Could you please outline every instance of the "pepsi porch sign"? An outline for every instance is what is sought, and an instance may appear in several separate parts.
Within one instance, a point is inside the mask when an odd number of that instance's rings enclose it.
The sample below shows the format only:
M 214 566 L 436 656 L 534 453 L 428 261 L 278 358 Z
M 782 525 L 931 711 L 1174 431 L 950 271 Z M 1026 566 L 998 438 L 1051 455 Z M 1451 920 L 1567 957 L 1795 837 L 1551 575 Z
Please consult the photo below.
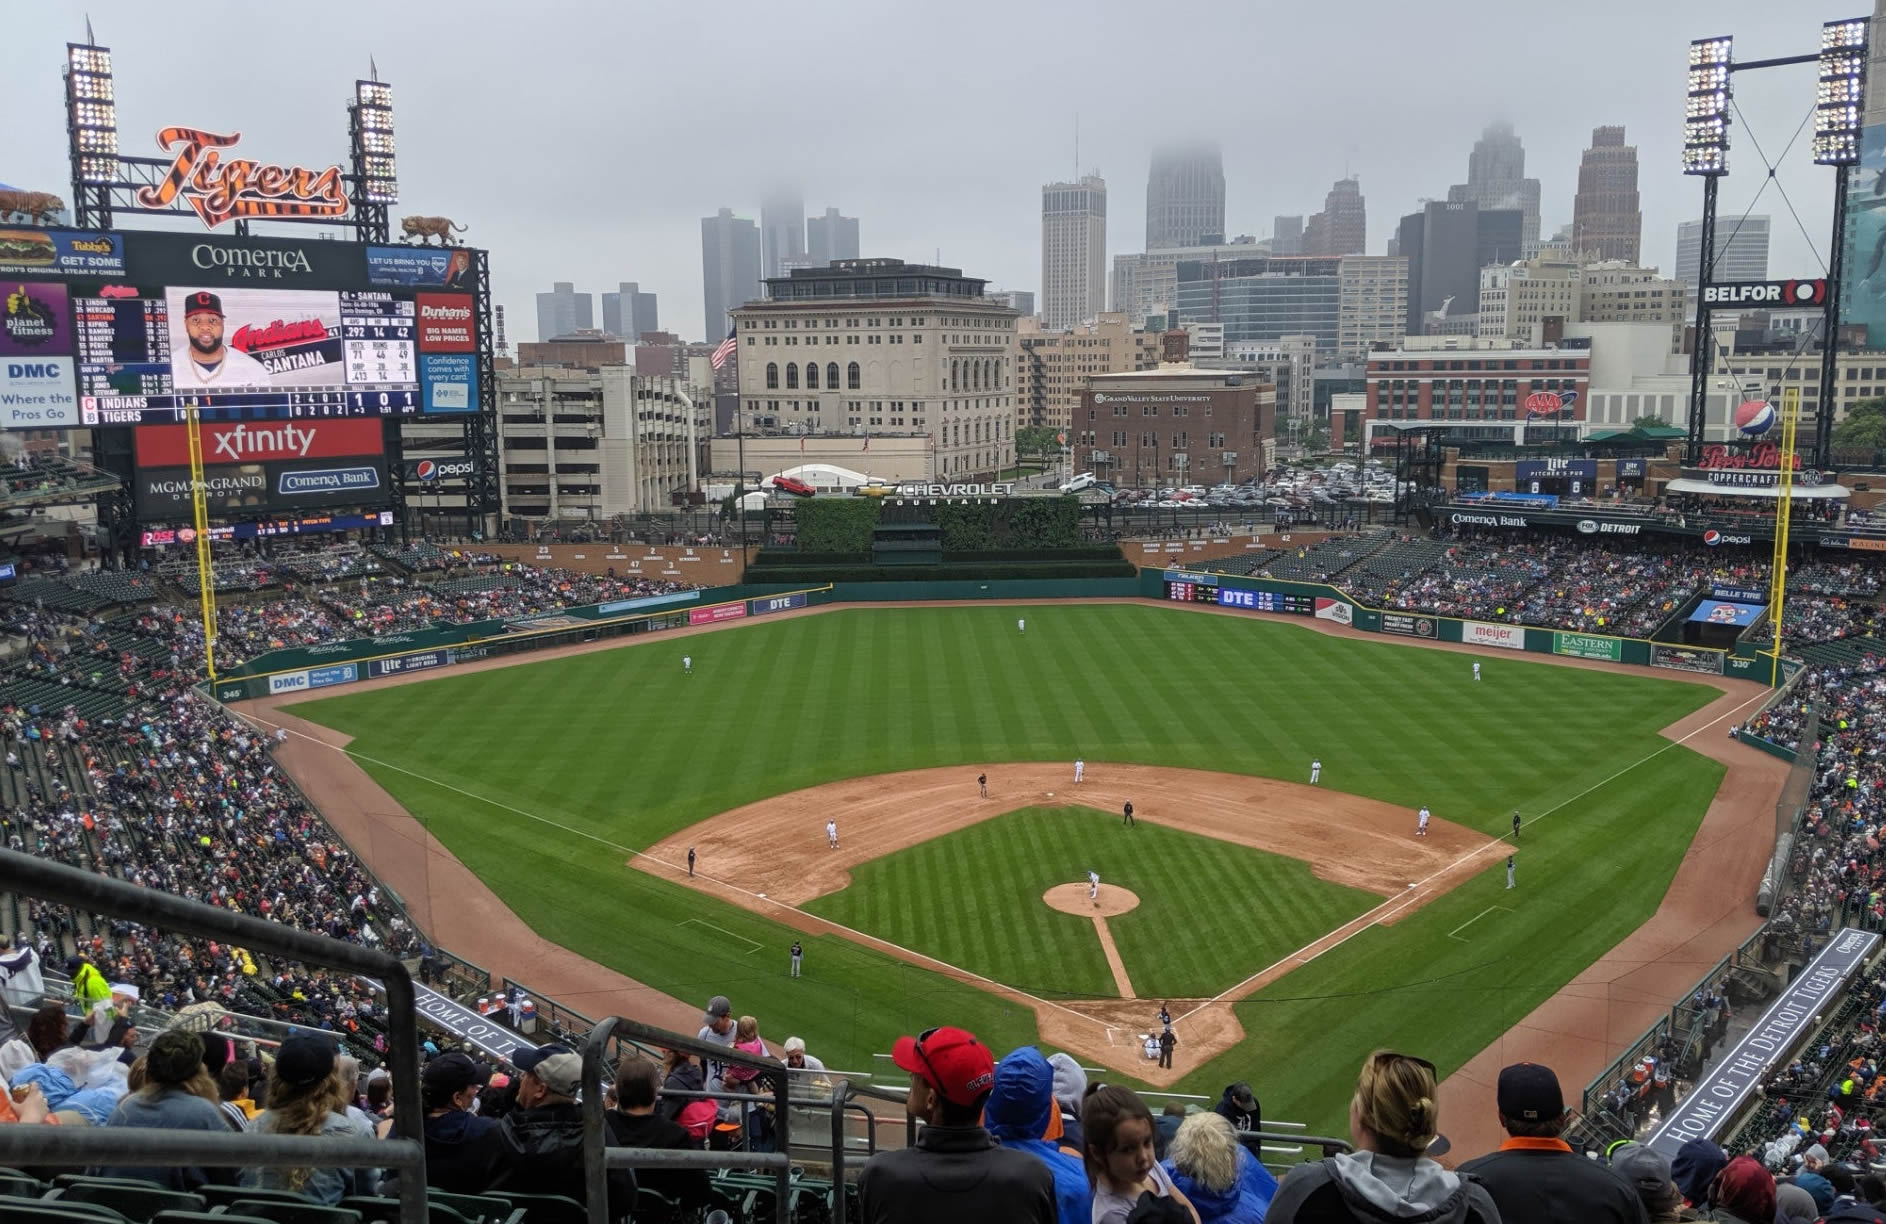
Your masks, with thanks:
M 37 357 L 11 356 L 0 358 L 0 429 L 33 429 L 78 427 L 80 421 L 73 359 L 67 356 L 50 355 Z

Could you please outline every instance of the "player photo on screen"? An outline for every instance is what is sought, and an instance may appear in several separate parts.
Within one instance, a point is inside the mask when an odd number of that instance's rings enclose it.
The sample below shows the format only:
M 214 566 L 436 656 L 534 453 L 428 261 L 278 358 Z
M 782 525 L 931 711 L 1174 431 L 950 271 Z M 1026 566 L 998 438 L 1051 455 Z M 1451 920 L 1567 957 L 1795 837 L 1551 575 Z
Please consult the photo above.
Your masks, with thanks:
M 333 292 L 172 287 L 166 290 L 170 336 L 170 364 L 176 394 L 198 391 L 270 390 L 343 385 L 345 376 L 339 296 Z

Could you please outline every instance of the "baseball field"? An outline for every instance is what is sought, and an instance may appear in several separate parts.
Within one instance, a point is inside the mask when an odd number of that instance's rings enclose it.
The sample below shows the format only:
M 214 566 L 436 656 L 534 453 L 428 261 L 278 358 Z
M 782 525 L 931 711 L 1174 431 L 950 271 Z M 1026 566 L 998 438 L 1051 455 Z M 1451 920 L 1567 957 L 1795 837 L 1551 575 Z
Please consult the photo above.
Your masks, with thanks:
M 1266 1114 L 1339 1130 L 1358 1058 L 1387 1043 L 1457 1068 L 1641 924 L 1657 907 L 1723 776 L 1723 766 L 1658 733 L 1718 697 L 1717 689 L 1661 676 L 1487 658 L 1476 684 L 1468 655 L 1325 635 L 1291 623 L 1138 604 L 1068 605 L 1013 607 L 848 608 L 300 703 L 291 712 L 351 736 L 354 759 L 530 926 L 550 940 L 684 1001 L 725 993 L 775 1041 L 796 1032 L 833 1067 L 869 1067 L 897 1034 L 949 1022 L 975 1029 L 998 1051 L 1088 1022 L 1109 1042 L 1174 998 L 1182 1045 L 1174 1077 L 1141 1076 L 1210 1095 L 1232 1079 L 1261 1082 Z M 1046 905 L 1049 889 L 1087 882 L 1090 870 L 1135 902 L 1123 913 Z M 787 978 L 787 946 L 806 943 L 804 978 Z M 1434 836 L 1416 840 L 1414 811 L 1433 809 Z M 1526 822 L 1506 889 L 1515 808 Z M 843 850 L 827 847 L 825 822 L 837 814 Z M 1138 827 L 1122 827 L 1121 797 L 1135 802 Z M 698 848 L 697 878 L 686 878 L 686 847 Z M 1086 759 L 1088 782 L 1071 784 L 1075 757 Z

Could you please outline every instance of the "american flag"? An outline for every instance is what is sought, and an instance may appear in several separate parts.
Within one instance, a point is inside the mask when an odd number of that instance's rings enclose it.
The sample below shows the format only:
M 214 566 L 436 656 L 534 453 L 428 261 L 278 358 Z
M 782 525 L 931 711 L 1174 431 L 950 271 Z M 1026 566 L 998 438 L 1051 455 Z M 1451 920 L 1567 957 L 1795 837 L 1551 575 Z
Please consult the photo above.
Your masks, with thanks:
M 711 356 L 711 366 L 718 371 L 733 354 L 736 348 L 736 328 L 730 328 L 728 335 L 723 341 L 713 352 Z

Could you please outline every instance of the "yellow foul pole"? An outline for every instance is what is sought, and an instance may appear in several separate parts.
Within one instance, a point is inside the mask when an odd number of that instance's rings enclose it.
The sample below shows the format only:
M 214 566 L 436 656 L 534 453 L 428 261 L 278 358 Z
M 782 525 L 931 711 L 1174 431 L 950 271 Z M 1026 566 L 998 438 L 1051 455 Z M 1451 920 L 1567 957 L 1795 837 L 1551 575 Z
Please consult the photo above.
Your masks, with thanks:
M 195 407 L 187 408 L 187 428 L 196 552 L 199 569 L 200 607 L 204 634 L 204 651 L 207 676 L 213 686 L 216 679 L 215 648 L 217 637 L 217 623 L 204 468 L 201 445 L 199 412 Z
M 1780 679 L 1783 637 L 1787 567 L 1787 551 L 1791 518 L 1793 474 L 1796 452 L 1796 434 L 1801 402 L 1801 387 L 1791 386 L 1783 390 L 1780 415 L 1781 435 L 1777 492 L 1777 508 L 1770 585 L 1770 612 L 1773 636 L 1771 684 Z

